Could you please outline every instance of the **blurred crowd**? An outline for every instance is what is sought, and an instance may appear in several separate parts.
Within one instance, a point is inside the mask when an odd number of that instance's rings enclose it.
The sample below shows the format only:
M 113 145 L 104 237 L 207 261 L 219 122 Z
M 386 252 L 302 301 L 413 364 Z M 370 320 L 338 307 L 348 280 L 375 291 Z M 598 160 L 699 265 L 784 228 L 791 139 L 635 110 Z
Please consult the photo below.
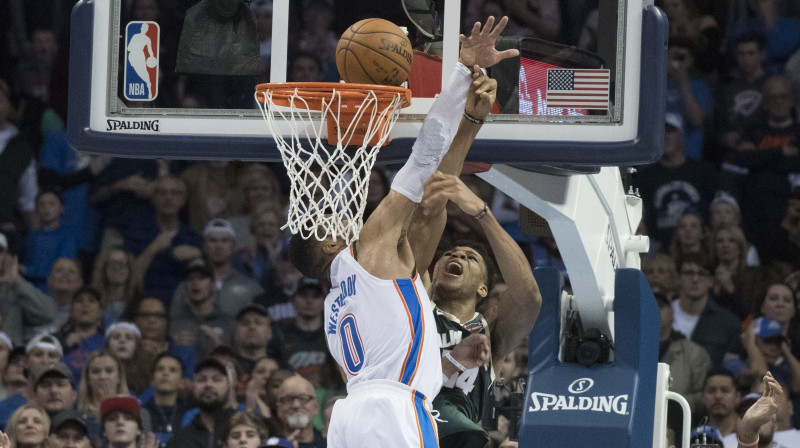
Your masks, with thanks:
M 322 447 L 332 404 L 346 389 L 324 342 L 322 315 L 327 286 L 303 277 L 288 260 L 286 221 L 289 181 L 281 164 L 225 161 L 114 159 L 75 153 L 66 142 L 69 15 L 75 0 L 0 0 L 0 401 L 0 426 L 13 438 L 35 437 L 23 444 L 44 444 L 48 432 L 72 430 L 97 448 L 139 432 L 155 434 L 155 440 L 133 440 L 143 446 L 227 446 L 275 436 L 274 446 Z M 800 422 L 800 319 L 796 314 L 800 276 L 800 4 L 790 0 L 657 0 L 670 20 L 665 153 L 657 163 L 639 168 L 630 181 L 643 197 L 645 212 L 641 232 L 650 236 L 652 246 L 642 263 L 662 311 L 660 360 L 672 365 L 673 388 L 688 399 L 696 416 L 707 416 L 723 437 L 734 432 L 738 402 L 763 387 L 759 380 L 770 369 L 788 397 L 776 422 L 775 433 L 796 434 Z M 380 16 L 410 27 L 400 5 L 342 0 L 292 1 L 289 81 L 338 81 L 333 53 L 343 28 L 364 17 Z M 462 3 L 462 29 L 489 15 L 510 15 L 510 23 L 504 34 L 540 38 L 595 51 L 598 22 L 598 0 L 470 0 Z M 474 175 L 463 179 L 485 201 L 528 256 L 532 267 L 548 266 L 566 270 L 554 240 L 521 233 L 518 204 Z M 198 1 L 122 0 L 125 19 L 162 22 L 162 58 L 175 51 L 182 18 L 175 14 Z M 269 74 L 272 2 L 268 0 L 245 2 L 258 23 L 262 78 Z M 483 237 L 473 221 L 452 209 L 442 244 Z M 394 167 L 381 165 L 370 174 L 367 215 L 387 193 Z M 183 87 L 163 94 L 164 105 L 203 106 L 210 99 Z M 526 377 L 524 344 L 504 365 L 509 378 Z M 507 439 L 508 419 L 501 418 L 495 442 Z M 494 294 L 505 286 L 499 278 Z

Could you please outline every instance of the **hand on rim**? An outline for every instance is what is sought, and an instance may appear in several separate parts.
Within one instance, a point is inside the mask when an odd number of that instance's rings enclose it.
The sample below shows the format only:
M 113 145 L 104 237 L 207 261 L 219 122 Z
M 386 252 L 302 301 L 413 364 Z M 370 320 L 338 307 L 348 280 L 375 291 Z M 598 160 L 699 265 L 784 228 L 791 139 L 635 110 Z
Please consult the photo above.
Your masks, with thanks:
M 519 55 L 519 51 L 515 49 L 510 49 L 502 51 L 498 51 L 495 47 L 496 42 L 508 21 L 508 17 L 504 16 L 494 27 L 495 18 L 491 15 L 487 20 L 483 27 L 480 22 L 476 22 L 473 26 L 469 38 L 462 34 L 458 37 L 461 43 L 461 48 L 459 56 L 459 62 L 470 68 L 474 65 L 478 65 L 482 68 L 488 68 L 507 58 L 514 57 Z

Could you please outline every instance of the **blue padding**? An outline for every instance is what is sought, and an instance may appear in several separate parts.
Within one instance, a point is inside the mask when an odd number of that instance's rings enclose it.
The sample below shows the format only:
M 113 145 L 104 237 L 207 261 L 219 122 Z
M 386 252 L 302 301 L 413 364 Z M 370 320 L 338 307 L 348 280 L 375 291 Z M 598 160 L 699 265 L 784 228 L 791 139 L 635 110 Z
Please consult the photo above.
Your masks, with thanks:
M 638 136 L 632 140 L 615 143 L 546 141 L 517 140 L 476 140 L 466 160 L 473 161 L 514 164 L 525 170 L 525 165 L 545 163 L 556 166 L 582 167 L 628 165 L 649 163 L 658 159 L 663 151 L 664 115 L 665 102 L 667 25 L 665 15 L 657 7 L 649 6 L 644 9 L 641 56 L 642 60 L 638 117 L 632 117 L 626 112 L 625 120 L 638 119 Z M 89 129 L 89 114 L 91 102 L 94 0 L 82 0 L 73 8 L 71 30 L 68 139 L 70 146 L 77 150 L 122 157 L 248 160 L 281 161 L 276 145 L 271 137 L 236 137 L 215 135 L 193 136 L 139 134 L 135 135 L 99 131 Z M 415 138 L 397 138 L 379 153 L 379 161 L 387 163 L 399 163 L 407 160 Z
M 560 326 L 560 287 L 563 283 L 557 270 L 548 268 L 536 269 L 535 276 L 542 292 L 543 305 L 531 337 L 528 386 L 523 410 L 520 437 L 520 447 L 535 447 L 554 446 L 592 448 L 638 448 L 652 445 L 660 320 L 660 313 L 646 279 L 641 271 L 634 269 L 617 269 L 615 281 L 615 359 L 613 363 L 595 365 L 588 368 L 575 364 L 558 362 Z

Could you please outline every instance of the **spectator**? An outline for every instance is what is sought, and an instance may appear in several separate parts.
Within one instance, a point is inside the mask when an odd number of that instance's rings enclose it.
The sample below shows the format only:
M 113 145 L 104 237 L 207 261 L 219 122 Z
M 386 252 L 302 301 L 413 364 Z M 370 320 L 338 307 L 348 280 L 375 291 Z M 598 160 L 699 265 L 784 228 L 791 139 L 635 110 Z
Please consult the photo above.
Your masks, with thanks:
M 645 274 L 651 287 L 655 290 L 657 288 L 665 293 L 668 297 L 672 297 L 677 293 L 678 285 L 678 275 L 675 261 L 671 256 L 664 254 L 658 254 L 645 257 L 642 261 L 642 270 Z
M 337 69 L 335 57 L 339 36 L 332 30 L 332 24 L 334 17 L 333 5 L 327 0 L 307 0 L 303 8 L 303 28 L 300 34 L 297 44 L 298 49 L 302 52 L 314 55 L 319 68 L 315 69 L 319 72 L 317 79 L 295 79 L 299 81 L 319 81 L 338 82 L 340 78 Z M 297 77 L 295 62 L 292 72 Z
M 683 149 L 683 122 L 678 114 L 668 113 L 665 117 L 665 135 L 664 152 L 658 163 L 641 169 L 637 175 L 637 181 L 644 201 L 645 221 L 649 235 L 656 245 L 656 251 L 667 251 L 670 239 L 679 219 L 689 210 L 706 210 L 717 188 L 717 176 L 714 166 L 708 163 L 686 158 Z
M 132 302 L 130 307 L 134 310 L 129 313 L 136 326 L 140 329 L 142 335 L 141 346 L 143 354 L 147 354 L 147 358 L 155 360 L 160 354 L 166 352 L 180 360 L 183 368 L 184 377 L 190 378 L 197 361 L 197 354 L 193 346 L 181 345 L 169 338 L 169 316 L 166 312 L 163 302 L 154 298 L 146 298 L 137 302 Z
M 222 362 L 214 358 L 205 358 L 196 365 L 192 394 L 200 412 L 193 418 L 189 424 L 177 430 L 167 444 L 167 448 L 216 448 L 217 438 L 223 434 L 224 428 L 235 411 L 228 406 L 230 396 L 233 392 L 228 370 Z
M 135 288 L 132 270 L 134 261 L 132 254 L 121 249 L 114 249 L 106 252 L 102 258 L 98 258 L 96 262 L 97 268 L 94 273 L 91 285 L 100 293 L 104 311 L 106 326 L 118 321 L 129 302 L 140 295 L 139 291 Z
M 19 130 L 10 120 L 14 108 L 10 100 L 10 89 L 7 83 L 0 79 L 0 229 L 12 242 L 12 246 L 18 250 L 21 246 L 13 243 L 19 242 L 25 226 L 32 227 L 35 222 L 34 214 L 35 198 L 38 189 L 34 153 L 34 149 L 19 136 Z M 24 223 L 19 220 L 20 214 L 23 218 Z
M 561 35 L 561 10 L 556 0 L 503 0 L 504 10 L 509 15 L 509 21 L 505 31 L 507 35 L 512 36 L 533 37 L 556 42 L 560 41 Z
M 134 323 L 122 321 L 111 325 L 105 330 L 105 348 L 122 363 L 128 379 L 128 385 L 133 394 L 141 396 L 150 385 L 152 378 L 152 366 L 154 359 L 141 349 L 141 333 Z
M 20 276 L 17 256 L 8 253 L 8 243 L 4 234 L 0 233 L 0 299 L 0 328 L 14 344 L 23 344 L 34 333 L 35 329 L 48 326 L 56 319 L 58 310 L 54 301 Z
M 702 400 L 708 419 L 708 425 L 718 428 L 723 437 L 736 431 L 737 418 L 735 410 L 740 398 L 740 394 L 737 389 L 735 377 L 733 373 L 723 369 L 710 371 L 705 381 L 703 391 Z
M 243 193 L 244 199 L 244 204 L 232 204 L 228 220 L 235 230 L 237 241 L 237 247 L 244 247 L 251 243 L 250 224 L 250 214 L 259 205 L 266 203 L 276 204 L 280 207 L 281 201 L 278 181 L 271 169 L 262 164 L 252 164 L 245 169 L 241 176 L 239 187 Z
M 243 308 L 236 316 L 234 335 L 234 348 L 236 352 L 236 359 L 245 375 L 249 375 L 255 367 L 257 361 L 269 355 L 275 356 L 276 347 L 270 344 L 273 334 L 269 313 L 262 305 L 250 304 Z
M 233 256 L 236 245 L 234 229 L 227 220 L 219 218 L 210 220 L 203 231 L 203 251 L 212 270 L 214 283 L 218 302 L 223 313 L 234 315 L 246 305 L 253 302 L 254 297 L 263 292 L 262 288 L 252 279 L 235 269 L 233 263 Z M 186 302 L 187 288 L 182 284 L 176 289 L 172 299 L 172 313 Z
M 755 33 L 746 33 L 736 36 L 733 46 L 734 57 L 736 64 L 730 75 L 730 79 L 720 84 L 720 90 L 716 97 L 716 105 L 715 118 L 722 148 L 734 148 L 738 145 L 740 137 L 737 129 L 756 116 L 762 101 L 762 89 L 766 74 L 764 70 L 765 50 L 766 40 L 763 34 Z M 713 154 L 714 161 L 720 161 L 723 154 Z
M 759 296 L 755 303 L 754 309 L 757 316 L 764 316 L 780 323 L 789 341 L 795 357 L 800 357 L 800 322 L 797 317 L 797 299 L 792 288 L 787 284 L 780 282 L 770 283 L 766 290 L 765 294 Z
M 690 40 L 697 49 L 698 59 L 698 66 L 706 75 L 711 73 L 717 68 L 718 53 L 722 39 L 723 33 L 715 19 L 711 16 L 702 14 L 693 0 L 664 0 L 661 5 L 669 21 L 669 38 L 682 37 Z
M 321 385 L 321 369 L 324 364 L 328 350 L 323 327 L 324 313 L 324 305 L 326 293 L 318 281 L 304 278 L 298 284 L 297 290 L 292 299 L 292 304 L 296 313 L 295 321 L 288 321 L 281 324 L 282 335 L 281 362 L 289 366 L 297 373 L 317 387 Z
M 213 273 L 207 263 L 200 257 L 189 262 L 184 270 L 184 284 L 187 291 L 186 299 L 171 310 L 171 335 L 179 344 L 194 346 L 200 356 L 206 356 L 215 345 L 231 343 L 234 327 L 234 320 L 232 316 L 223 312 L 219 303 L 218 295 L 214 286 Z
M 152 199 L 155 215 L 145 219 L 139 218 L 130 229 L 123 247 L 137 257 L 134 267 L 136 283 L 141 284 L 144 294 L 158 298 L 169 305 L 176 287 L 180 283 L 183 264 L 187 261 L 201 256 L 200 248 L 202 244 L 202 239 L 180 220 L 180 213 L 186 203 L 186 186 L 181 178 L 166 176 L 155 181 Z
M 772 372 L 778 381 L 790 385 L 791 389 L 786 393 L 793 393 L 800 392 L 800 361 L 792 354 L 788 344 L 788 339 L 784 333 L 784 326 L 780 323 L 765 316 L 763 316 L 754 320 L 752 325 L 748 327 L 742 339 L 748 357 L 746 363 L 740 362 L 731 365 L 736 367 L 733 373 L 737 373 L 742 383 L 747 384 L 752 383 L 753 379 L 762 376 L 768 371 Z
M 661 325 L 659 351 L 659 361 L 669 365 L 672 379 L 670 390 L 680 394 L 689 402 L 693 413 L 698 412 L 702 401 L 704 382 L 711 367 L 711 361 L 707 352 L 703 348 L 672 328 L 674 314 L 671 301 L 668 296 L 658 291 L 653 291 L 661 312 Z
M 279 436 L 299 442 L 299 448 L 325 448 L 327 444 L 321 433 L 313 427 L 313 419 L 319 412 L 319 405 L 315 397 L 314 387 L 309 381 L 298 375 L 294 375 L 284 380 L 278 389 L 276 394 L 277 412 L 280 427 Z
M 187 186 L 187 212 L 189 225 L 196 233 L 201 233 L 210 220 L 224 217 L 230 207 L 239 202 L 243 201 L 243 192 L 237 190 L 236 185 L 239 176 L 244 170 L 244 164 L 240 162 L 214 161 L 197 161 L 180 174 Z
M 775 441 L 789 447 L 798 446 L 797 443 L 800 442 L 800 430 L 795 429 L 791 423 L 794 410 L 792 402 L 788 393 L 784 393 L 779 396 L 776 396 L 777 406 L 775 422 L 776 424 Z M 761 397 L 765 394 L 766 384 L 763 380 L 763 378 L 759 378 L 758 382 L 752 389 L 751 394 L 756 394 Z M 781 386 L 781 390 L 787 391 L 787 384 L 775 381 Z
M 741 210 L 736 199 L 730 194 L 722 190 L 716 192 L 709 209 L 711 230 L 715 232 L 719 229 L 725 227 L 741 227 Z M 756 247 L 747 241 L 746 260 L 747 266 L 756 266 L 760 265 L 760 261 Z
M 4 382 L 3 380 L 5 375 L 6 370 L 10 363 L 9 362 L 10 355 L 14 347 L 12 341 L 6 333 L 0 331 L 0 400 L 6 399 L 7 395 Z
M 60 329 L 58 336 L 64 348 L 64 359 L 76 378 L 80 379 L 81 373 L 86 361 L 91 353 L 103 347 L 105 341 L 104 337 L 101 299 L 98 292 L 87 286 L 80 289 L 75 294 L 71 304 L 69 321 Z
M 28 44 L 28 51 L 18 63 L 14 90 L 23 95 L 32 97 L 46 103 L 48 99 L 49 86 L 55 58 L 59 49 L 58 41 L 54 30 L 40 27 L 32 30 Z
M 694 66 L 696 59 L 696 50 L 692 41 L 681 37 L 674 37 L 669 39 L 668 54 L 667 89 L 666 96 L 667 106 L 666 113 L 673 113 L 681 117 L 684 141 L 684 151 L 687 158 L 698 160 L 702 158 L 704 123 L 711 116 L 713 104 L 712 94 L 708 83 L 694 76 Z
M 750 393 L 743 397 L 736 407 L 736 413 L 739 419 L 737 423 L 737 432 L 728 435 L 723 439 L 724 446 L 738 446 L 738 433 L 743 424 L 742 420 L 745 414 L 762 396 L 756 393 Z M 758 428 L 756 432 L 757 436 L 756 442 L 758 447 L 785 448 L 783 444 L 775 440 L 777 424 L 774 417 L 768 420 Z M 780 396 L 774 396 L 776 403 L 786 400 L 781 393 Z
M 768 274 L 766 270 L 748 266 L 746 259 L 747 248 L 749 245 L 743 232 L 738 226 L 721 227 L 713 233 L 714 251 L 717 265 L 714 271 L 712 294 L 717 303 L 735 314 L 740 320 L 744 320 L 752 312 L 758 288 L 762 287 L 763 279 Z
M 184 414 L 188 408 L 187 404 L 180 398 L 179 391 L 183 371 L 180 360 L 167 353 L 163 353 L 155 360 L 152 378 L 152 383 L 154 390 L 154 394 L 144 405 L 151 415 L 153 431 L 160 446 L 164 447 L 171 438 L 175 430 L 179 429 Z
M 291 82 L 323 82 L 323 66 L 321 60 L 316 54 L 307 52 L 300 52 L 291 57 L 289 61 L 289 69 L 287 75 L 287 80 Z
M 48 440 L 50 448 L 92 448 L 88 436 L 88 428 L 85 422 L 77 411 L 69 410 L 58 413 L 52 420 L 51 433 Z
M 140 439 L 142 439 L 141 448 L 153 448 L 157 447 L 153 433 L 143 435 L 143 417 L 140 405 L 137 399 L 131 396 L 118 396 L 105 399 L 101 404 L 100 412 L 104 438 L 108 442 L 108 446 L 112 448 L 138 448 Z
M 736 150 L 728 153 L 726 162 L 742 169 L 749 174 L 743 178 L 741 204 L 743 212 L 743 228 L 757 246 L 761 245 L 765 241 L 764 228 L 771 228 L 780 222 L 785 201 L 790 197 L 791 185 L 787 178 L 793 173 L 800 173 L 800 157 L 797 150 L 800 145 L 800 124 L 794 120 L 792 113 L 792 102 L 790 88 L 787 78 L 780 76 L 774 76 L 765 80 L 763 87 L 763 112 L 753 117 L 741 131 L 742 139 Z
M 63 362 L 58 362 L 40 367 L 34 376 L 33 383 L 33 388 L 37 405 L 44 409 L 52 419 L 60 412 L 67 410 L 73 410 L 77 396 L 77 393 L 74 387 L 74 378 L 70 369 Z
M 107 398 L 120 395 L 128 395 L 129 391 L 125 372 L 121 362 L 105 350 L 98 350 L 90 354 L 80 380 L 78 391 L 78 402 L 77 409 L 82 415 L 86 422 L 89 429 L 89 436 L 95 445 L 100 442 L 102 434 L 101 417 L 100 413 L 101 403 Z
M 46 442 L 50 427 L 50 419 L 44 410 L 32 404 L 28 404 L 22 406 L 13 413 L 9 419 L 7 429 L 8 437 L 11 443 L 11 447 L 28 448 L 47 448 Z
M 16 347 L 10 353 L 8 359 L 8 363 L 1 379 L 0 377 L 1 394 L 0 403 L 7 398 L 24 392 L 28 384 L 28 380 L 25 374 L 24 362 L 25 362 L 25 347 Z
M 258 414 L 267 419 L 273 416 L 271 409 L 267 403 L 267 383 L 270 376 L 279 369 L 279 365 L 277 361 L 269 357 L 265 356 L 256 361 L 253 369 L 246 383 L 245 402 L 247 411 Z
M 778 7 L 778 0 L 759 0 L 754 8 L 755 12 L 753 16 L 741 19 L 734 24 L 733 28 L 734 36 L 747 32 L 760 32 L 766 36 L 766 71 L 770 74 L 777 74 L 782 72 L 785 64 L 794 51 L 800 48 L 800 22 L 797 18 L 782 16 Z
M 58 309 L 57 315 L 50 325 L 44 328 L 53 332 L 60 330 L 69 320 L 71 303 L 76 294 L 83 286 L 82 269 L 77 260 L 66 258 L 60 258 L 55 262 L 48 278 L 48 292 Z
M 780 263 L 789 265 L 793 271 L 800 270 L 800 184 L 792 188 L 790 196 L 785 207 L 785 212 L 778 225 L 771 226 L 765 229 L 764 245 L 760 249 L 765 264 Z
M 0 428 L 3 428 L 13 412 L 18 408 L 23 405 L 34 400 L 35 396 L 34 389 L 34 372 L 36 372 L 46 365 L 62 361 L 63 351 L 58 339 L 49 334 L 43 333 L 33 338 L 27 345 L 25 349 L 25 355 L 21 363 L 26 381 L 26 385 L 18 393 L 11 395 L 0 403 Z
M 236 270 L 243 273 L 260 285 L 270 285 L 278 259 L 284 243 L 283 233 L 280 227 L 286 220 L 285 215 L 277 204 L 268 202 L 257 206 L 252 212 L 250 218 L 250 224 L 251 242 L 245 246 L 238 249 L 234 255 L 233 264 Z
M 688 254 L 699 254 L 709 258 L 713 251 L 713 247 L 709 232 L 703 221 L 703 217 L 698 212 L 688 212 L 679 218 L 676 228 L 673 234 L 672 242 L 670 246 L 670 254 L 675 260 L 679 260 Z
M 298 283 L 303 276 L 297 268 L 293 265 L 288 256 L 288 250 L 281 250 L 274 262 L 274 266 L 265 286 L 262 282 L 265 292 L 254 299 L 254 303 L 265 306 L 269 312 L 273 322 L 287 321 L 295 318 L 295 311 L 291 303 L 291 298 L 295 293 Z
M 77 243 L 72 233 L 61 225 L 61 216 L 64 210 L 63 203 L 63 198 L 60 192 L 54 189 L 40 189 L 35 200 L 36 206 L 35 210 L 40 226 L 31 232 L 28 237 L 26 252 L 27 263 L 21 268 L 27 279 L 44 292 L 47 288 L 47 278 L 56 260 L 60 258 L 75 258 L 77 254 Z
M 223 448 L 259 448 L 262 442 L 268 438 L 269 434 L 267 428 L 259 418 L 251 414 L 242 412 L 237 412 L 230 417 L 222 438 L 223 444 Z
M 702 255 L 696 254 L 687 254 L 678 261 L 679 285 L 679 291 L 678 300 L 673 301 L 674 321 L 673 328 L 686 336 L 707 350 L 711 359 L 712 367 L 722 367 L 724 357 L 734 356 L 741 353 L 741 328 L 739 320 L 730 312 L 719 306 L 709 295 L 709 290 L 712 284 L 711 271 L 708 263 Z

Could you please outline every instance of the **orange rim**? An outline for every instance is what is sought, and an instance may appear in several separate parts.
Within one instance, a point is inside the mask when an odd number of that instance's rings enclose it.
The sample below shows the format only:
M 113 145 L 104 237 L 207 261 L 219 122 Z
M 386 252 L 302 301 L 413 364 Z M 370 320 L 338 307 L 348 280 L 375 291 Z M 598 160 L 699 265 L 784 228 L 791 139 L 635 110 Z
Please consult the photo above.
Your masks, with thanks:
M 322 82 L 286 82 L 284 83 L 264 83 L 256 85 L 257 100 L 264 103 L 264 95 L 267 91 L 272 93 L 272 102 L 277 105 L 290 107 L 292 97 L 302 98 L 308 105 L 308 109 L 321 110 L 323 99 L 328 100 L 332 97 L 335 91 L 341 92 L 342 104 L 356 106 L 360 105 L 369 92 L 373 92 L 376 96 L 379 104 L 384 107 L 390 104 L 399 94 L 403 100 L 399 108 L 404 108 L 410 106 L 412 94 L 409 88 L 371 84 Z M 294 108 L 304 108 L 303 102 L 295 100 L 293 104 Z

